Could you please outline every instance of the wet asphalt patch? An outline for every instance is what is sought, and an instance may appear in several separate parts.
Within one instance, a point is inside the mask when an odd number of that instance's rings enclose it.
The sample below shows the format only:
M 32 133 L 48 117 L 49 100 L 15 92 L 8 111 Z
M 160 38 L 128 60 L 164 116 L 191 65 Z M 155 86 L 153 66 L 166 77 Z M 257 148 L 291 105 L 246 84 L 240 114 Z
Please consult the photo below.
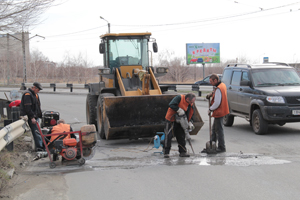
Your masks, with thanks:
M 86 160 L 85 164 L 80 167 L 76 161 L 64 162 L 56 161 L 56 168 L 50 169 L 49 165 L 50 161 L 45 158 L 40 160 L 32 167 L 30 171 L 25 171 L 24 174 L 62 174 L 86 171 L 101 170 L 126 169 L 133 169 L 147 167 L 152 167 L 164 165 L 167 166 L 174 166 L 195 165 L 200 167 L 207 166 L 230 166 L 243 167 L 265 165 L 274 165 L 291 163 L 291 161 L 273 158 L 273 157 L 264 155 L 256 154 L 225 153 L 217 154 L 201 154 L 191 155 L 191 157 L 183 158 L 179 157 L 179 153 L 171 154 L 170 158 L 164 158 L 162 154 L 152 153 L 147 156 L 133 157 L 123 157 L 119 156 L 113 157 L 108 157 L 99 159 L 93 158 L 95 159 Z

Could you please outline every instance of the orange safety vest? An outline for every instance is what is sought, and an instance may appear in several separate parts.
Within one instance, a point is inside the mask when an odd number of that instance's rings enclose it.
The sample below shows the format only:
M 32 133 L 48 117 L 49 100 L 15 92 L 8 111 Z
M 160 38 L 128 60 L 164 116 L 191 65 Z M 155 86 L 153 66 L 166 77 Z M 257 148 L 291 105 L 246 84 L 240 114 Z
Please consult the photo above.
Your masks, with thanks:
M 220 89 L 222 97 L 221 98 L 221 102 L 219 106 L 216 110 L 213 111 L 212 117 L 217 118 L 223 117 L 224 116 L 228 114 L 229 114 L 229 108 L 227 98 L 227 92 L 226 85 L 223 83 L 221 83 L 216 87 Z M 215 93 L 213 93 L 211 104 L 212 106 L 214 102 Z
M 176 111 L 175 111 L 169 107 L 165 117 L 165 119 L 172 122 L 175 121 L 175 117 Z M 181 100 L 179 104 L 178 103 L 178 107 L 182 109 L 186 112 L 188 108 L 189 104 L 185 99 L 185 95 L 181 95 Z M 190 121 L 192 117 L 194 112 L 193 107 L 191 107 L 191 109 L 189 113 L 188 120 L 189 121 Z M 193 106 L 193 104 L 190 105 Z
M 57 125 L 52 128 L 51 134 L 57 133 L 70 132 L 70 126 L 69 124 L 65 124 L 61 123 Z M 51 142 L 57 138 L 58 137 L 62 137 L 66 135 L 53 135 L 55 136 L 51 136 L 50 142 Z M 63 139 L 66 139 L 71 138 L 70 134 L 69 134 Z

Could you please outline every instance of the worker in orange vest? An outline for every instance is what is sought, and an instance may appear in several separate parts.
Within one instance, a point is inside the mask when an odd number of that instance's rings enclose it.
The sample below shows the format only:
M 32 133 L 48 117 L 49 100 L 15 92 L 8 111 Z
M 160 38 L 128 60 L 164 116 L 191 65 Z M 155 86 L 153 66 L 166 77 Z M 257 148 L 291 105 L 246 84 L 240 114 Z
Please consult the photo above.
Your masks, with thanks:
M 227 97 L 227 89 L 225 84 L 220 81 L 218 75 L 213 73 L 210 77 L 210 84 L 214 86 L 214 91 L 206 96 L 207 100 L 208 99 L 212 96 L 211 104 L 208 111 L 208 116 L 212 111 L 212 117 L 214 117 L 214 121 L 212 127 L 212 141 L 216 142 L 217 140 L 218 142 L 218 146 L 216 150 L 218 154 L 219 153 L 226 152 L 225 140 L 224 136 L 223 123 L 223 117 L 229 114 L 229 109 Z M 206 149 L 200 152 L 202 153 L 206 153 Z
M 49 133 L 51 134 L 58 133 L 71 132 L 73 131 L 70 125 L 65 123 L 65 120 L 61 119 L 60 118 L 57 122 L 57 125 L 52 127 L 52 128 L 49 129 Z M 49 146 L 49 143 L 53 142 L 54 140 L 63 139 L 67 139 L 73 137 L 71 138 L 76 138 L 74 134 L 69 134 L 67 135 L 55 135 L 51 136 L 50 141 L 48 144 Z
M 186 116 L 188 123 L 188 129 L 192 130 L 193 128 L 194 130 L 194 126 L 192 123 L 192 119 L 194 111 L 194 108 L 193 108 L 196 98 L 195 94 L 191 93 L 189 93 L 185 95 L 179 95 L 173 98 L 171 102 L 169 103 L 169 107 L 166 115 L 165 118 L 167 120 L 166 124 L 165 133 L 166 134 L 164 144 L 164 156 L 165 158 L 169 158 L 169 154 L 171 147 L 171 143 L 172 137 L 174 137 L 175 136 L 178 143 L 179 151 L 179 156 L 182 157 L 187 157 L 191 156 L 187 153 L 186 147 L 186 143 L 185 139 L 190 139 L 190 136 L 184 129 L 178 121 L 176 121 L 176 115 L 179 117 Z

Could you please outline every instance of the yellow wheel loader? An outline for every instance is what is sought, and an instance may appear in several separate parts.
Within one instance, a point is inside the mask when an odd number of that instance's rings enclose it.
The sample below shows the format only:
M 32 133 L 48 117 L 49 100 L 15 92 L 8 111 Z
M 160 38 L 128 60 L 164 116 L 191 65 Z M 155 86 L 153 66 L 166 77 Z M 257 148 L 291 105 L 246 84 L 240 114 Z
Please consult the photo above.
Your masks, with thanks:
M 86 100 L 86 115 L 88 124 L 95 124 L 100 138 L 105 139 L 135 139 L 155 136 L 157 132 L 164 132 L 165 118 L 169 103 L 176 94 L 168 94 L 168 87 L 160 87 L 156 78 L 165 75 L 168 69 L 163 67 L 157 68 L 155 73 L 153 67 L 149 66 L 149 55 L 153 54 L 148 48 L 148 43 L 152 41 L 153 52 L 157 53 L 157 44 L 153 38 L 150 38 L 151 33 L 147 32 L 145 33 L 119 33 L 121 34 L 110 33 L 100 36 L 101 40 L 99 47 L 100 54 L 103 54 L 104 68 L 99 69 L 100 80 L 99 83 L 89 83 L 89 93 Z M 194 122 L 195 128 L 191 135 L 196 135 L 204 123 L 195 107 Z

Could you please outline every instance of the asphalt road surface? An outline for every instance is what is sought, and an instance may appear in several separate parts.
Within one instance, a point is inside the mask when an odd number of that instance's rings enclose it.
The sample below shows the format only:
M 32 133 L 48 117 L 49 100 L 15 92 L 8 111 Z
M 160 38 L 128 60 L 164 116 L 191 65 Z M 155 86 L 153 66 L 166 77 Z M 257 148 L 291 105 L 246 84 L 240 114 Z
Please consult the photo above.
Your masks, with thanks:
M 98 141 L 93 158 L 87 160 L 85 165 L 81 166 L 75 165 L 66 166 L 57 161 L 57 166 L 54 170 L 49 168 L 49 159 L 45 158 L 34 162 L 23 174 L 42 178 L 45 174 L 55 177 L 60 176 L 61 189 L 56 192 L 51 189 L 55 183 L 49 179 L 44 180 L 50 187 L 46 190 L 39 190 L 39 187 L 29 188 L 17 199 L 40 199 L 41 195 L 48 199 L 70 199 L 74 200 L 85 199 L 198 199 L 236 199 L 240 200 L 267 199 L 279 200 L 286 199 L 299 199 L 300 193 L 300 185 L 299 181 L 300 173 L 300 158 L 299 154 L 300 144 L 300 128 L 299 123 L 291 123 L 284 126 L 270 125 L 269 134 L 260 136 L 254 134 L 248 122 L 244 119 L 236 118 L 233 127 L 225 127 L 225 137 L 227 152 L 215 155 L 199 154 L 209 139 L 209 131 L 207 111 L 207 101 L 197 100 L 196 105 L 205 124 L 196 136 L 192 136 L 192 143 L 196 154 L 188 158 L 179 158 L 177 143 L 173 141 L 170 159 L 164 159 L 160 153 L 161 149 L 152 148 L 151 139 Z M 85 115 L 86 95 L 73 95 L 45 94 L 41 93 L 42 110 L 48 110 L 59 111 L 62 118 L 76 130 L 86 124 Z M 190 153 L 191 148 L 187 145 Z

